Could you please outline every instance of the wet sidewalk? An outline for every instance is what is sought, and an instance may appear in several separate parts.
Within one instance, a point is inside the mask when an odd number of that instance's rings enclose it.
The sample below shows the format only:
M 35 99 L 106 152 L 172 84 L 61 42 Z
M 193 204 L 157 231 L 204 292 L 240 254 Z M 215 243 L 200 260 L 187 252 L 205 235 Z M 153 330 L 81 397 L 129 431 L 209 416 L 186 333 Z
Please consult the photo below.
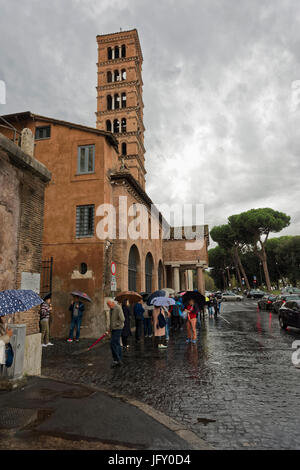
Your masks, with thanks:
M 176 450 L 209 449 L 207 445 L 194 434 L 168 417 L 137 401 L 129 401 L 124 397 L 106 393 L 96 388 L 78 384 L 74 384 L 43 377 L 28 378 L 24 387 L 8 392 L 0 392 L 0 449 L 109 449 L 113 450 L 128 449 L 165 449 Z

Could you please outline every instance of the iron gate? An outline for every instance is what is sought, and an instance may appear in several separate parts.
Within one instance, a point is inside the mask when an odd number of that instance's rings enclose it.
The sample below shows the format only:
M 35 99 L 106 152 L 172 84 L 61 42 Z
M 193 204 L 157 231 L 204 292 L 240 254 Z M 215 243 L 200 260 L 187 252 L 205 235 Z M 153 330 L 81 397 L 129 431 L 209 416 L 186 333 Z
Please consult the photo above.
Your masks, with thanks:
M 41 296 L 45 295 L 49 293 L 52 293 L 52 283 L 53 263 L 53 257 L 51 257 L 45 260 L 42 260 L 41 277 L 40 292 Z

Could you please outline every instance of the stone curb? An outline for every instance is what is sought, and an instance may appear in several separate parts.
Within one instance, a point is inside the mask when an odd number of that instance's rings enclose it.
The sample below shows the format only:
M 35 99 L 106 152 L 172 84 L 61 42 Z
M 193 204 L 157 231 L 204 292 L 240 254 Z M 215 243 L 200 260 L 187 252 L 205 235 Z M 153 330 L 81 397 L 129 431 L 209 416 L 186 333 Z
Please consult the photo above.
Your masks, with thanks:
M 183 425 L 163 413 L 144 403 L 134 399 L 131 399 L 123 395 L 109 391 L 104 388 L 83 384 L 79 382 L 71 382 L 47 376 L 41 375 L 40 378 L 51 380 L 62 383 L 79 386 L 106 394 L 113 398 L 119 399 L 129 404 L 138 408 L 153 419 L 161 424 L 176 434 L 192 446 L 194 450 L 215 450 L 212 446 L 199 437 L 193 432 L 183 427 Z

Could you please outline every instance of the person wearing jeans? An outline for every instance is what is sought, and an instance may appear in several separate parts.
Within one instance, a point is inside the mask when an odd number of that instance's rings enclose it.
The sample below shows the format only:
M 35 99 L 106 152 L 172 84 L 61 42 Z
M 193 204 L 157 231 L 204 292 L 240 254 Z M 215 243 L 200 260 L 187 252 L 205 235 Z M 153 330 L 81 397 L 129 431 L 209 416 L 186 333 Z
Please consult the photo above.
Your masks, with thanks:
M 142 300 L 141 300 L 135 304 L 134 307 L 134 311 L 136 327 L 136 328 L 135 336 L 137 344 L 139 342 L 142 334 L 143 321 L 144 317 L 143 315 L 145 311 L 142 305 Z
M 120 342 L 121 336 L 125 321 L 125 317 L 123 311 L 121 307 L 117 302 L 112 299 L 108 299 L 107 304 L 110 309 L 110 327 L 111 337 L 111 343 L 110 341 L 112 355 L 113 359 L 112 367 L 120 366 L 122 363 L 122 348 Z
M 144 321 L 143 319 L 144 325 L 144 337 L 152 337 L 152 320 L 151 315 L 152 317 L 153 306 L 147 306 L 146 303 L 143 303 L 144 312 L 143 317 L 144 315 Z
M 70 343 L 74 341 L 73 340 L 74 328 L 76 328 L 76 342 L 78 342 L 80 337 L 80 330 L 82 319 L 83 313 L 85 308 L 84 303 L 80 302 L 79 297 L 75 296 L 73 301 L 70 306 L 69 309 L 70 310 L 72 315 L 70 328 L 69 337 L 67 341 Z
M 167 343 L 169 341 L 170 333 L 170 318 L 171 314 L 169 312 L 168 308 L 164 307 L 162 307 L 163 312 L 165 317 L 166 322 L 165 329 L 165 337 Z

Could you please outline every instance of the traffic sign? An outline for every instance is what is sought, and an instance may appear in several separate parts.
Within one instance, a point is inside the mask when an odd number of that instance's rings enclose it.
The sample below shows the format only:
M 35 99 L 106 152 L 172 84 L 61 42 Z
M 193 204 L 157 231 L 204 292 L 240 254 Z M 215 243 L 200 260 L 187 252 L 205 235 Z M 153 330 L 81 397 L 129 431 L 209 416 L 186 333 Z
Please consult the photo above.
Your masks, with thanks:
M 114 292 L 117 290 L 117 286 L 116 277 L 117 276 L 113 275 L 111 277 L 111 291 Z
M 111 273 L 114 277 L 116 274 L 116 264 L 115 262 L 111 262 Z

